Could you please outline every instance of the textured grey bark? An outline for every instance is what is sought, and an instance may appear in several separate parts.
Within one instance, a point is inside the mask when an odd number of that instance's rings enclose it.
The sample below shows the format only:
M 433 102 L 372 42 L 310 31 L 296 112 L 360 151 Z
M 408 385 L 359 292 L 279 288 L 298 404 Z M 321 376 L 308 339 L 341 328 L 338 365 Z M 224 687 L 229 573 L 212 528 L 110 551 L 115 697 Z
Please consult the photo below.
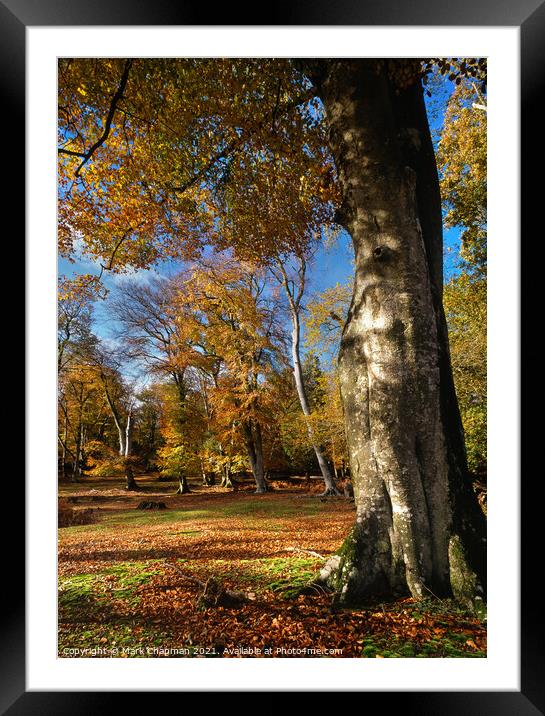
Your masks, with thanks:
M 357 510 L 356 524 L 340 550 L 323 568 L 321 578 L 336 589 L 340 603 L 356 602 L 370 596 L 409 593 L 416 597 L 453 595 L 467 599 L 485 593 L 485 546 L 483 522 L 467 476 L 465 453 L 448 357 L 448 344 L 440 294 L 442 245 L 440 205 L 434 192 L 437 182 L 429 163 L 429 129 L 420 116 L 419 126 L 402 125 L 415 117 L 402 106 L 391 80 L 374 60 L 329 60 L 312 69 L 328 117 L 330 146 L 335 159 L 344 201 L 338 218 L 352 236 L 355 253 L 355 281 L 353 298 L 341 342 L 339 367 L 352 479 Z M 417 160 L 409 161 L 408 141 Z

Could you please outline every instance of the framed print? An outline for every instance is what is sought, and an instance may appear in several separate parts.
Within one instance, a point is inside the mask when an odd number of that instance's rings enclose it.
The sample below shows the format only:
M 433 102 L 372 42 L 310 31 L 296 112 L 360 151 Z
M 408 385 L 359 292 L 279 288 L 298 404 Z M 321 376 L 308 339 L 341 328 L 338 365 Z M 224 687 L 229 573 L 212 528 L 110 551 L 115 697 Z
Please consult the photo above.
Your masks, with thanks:
M 418 713 L 544 713 L 542 648 L 536 627 L 540 614 L 535 591 L 538 485 L 521 485 L 520 453 L 532 430 L 519 434 L 520 220 L 536 213 L 538 184 L 520 162 L 520 146 L 537 153 L 542 142 L 535 109 L 542 89 L 545 6 L 532 1 L 498 9 L 482 2 L 456 6 L 367 7 L 353 3 L 273 6 L 248 19 L 233 8 L 212 10 L 161 3 L 39 4 L 10 0 L 1 4 L 5 144 L 26 115 L 26 165 L 19 154 L 10 163 L 10 207 L 25 202 L 27 266 L 27 467 L 25 493 L 12 498 L 26 504 L 25 540 L 9 540 L 11 610 L 3 613 L 2 707 L 7 714 L 96 710 L 126 691 L 361 691 Z

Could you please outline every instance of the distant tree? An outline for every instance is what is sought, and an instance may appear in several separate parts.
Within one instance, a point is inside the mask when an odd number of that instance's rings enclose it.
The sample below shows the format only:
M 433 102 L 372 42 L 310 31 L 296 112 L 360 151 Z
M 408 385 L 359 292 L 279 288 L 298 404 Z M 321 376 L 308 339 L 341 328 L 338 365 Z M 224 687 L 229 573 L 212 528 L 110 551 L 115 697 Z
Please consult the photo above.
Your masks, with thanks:
M 103 406 L 97 396 L 96 376 L 90 367 L 91 357 L 98 341 L 92 332 L 92 319 L 93 303 L 98 293 L 96 281 L 92 277 L 82 276 L 72 279 L 62 276 L 58 283 L 58 341 L 57 345 L 58 385 L 58 437 L 60 448 L 60 473 L 65 478 L 68 459 L 72 465 L 71 471 L 73 480 L 82 475 L 86 460 L 85 453 L 85 445 L 92 437 L 92 428 L 100 421 L 103 414 Z
M 161 444 L 161 437 L 159 427 L 161 412 L 160 386 L 156 383 L 145 388 L 136 395 L 139 407 L 138 411 L 137 434 L 135 439 L 138 443 L 139 452 L 143 460 L 144 466 L 144 470 L 147 471 L 156 464 L 157 451 Z
M 487 435 L 486 429 L 487 421 L 487 304 L 486 300 L 487 290 L 486 278 L 463 274 L 449 281 L 445 286 L 444 301 L 449 331 L 454 378 L 462 416 L 469 467 L 474 474 L 482 478 L 486 473 Z
M 93 351 L 92 362 L 117 431 L 119 447 L 118 454 L 125 474 L 127 490 L 137 490 L 137 484 L 134 478 L 133 455 L 133 437 L 136 402 L 136 396 L 132 387 L 127 384 L 120 370 L 119 359 L 115 352 L 99 344 Z
M 453 371 L 465 434 L 465 440 L 469 467 L 481 480 L 486 472 L 486 397 L 487 235 L 486 211 L 487 191 L 487 120 L 486 97 L 475 81 L 465 78 L 457 87 L 449 100 L 439 141 L 438 163 L 441 174 L 440 185 L 447 226 L 460 228 L 461 250 L 460 273 L 449 280 L 445 287 L 444 302 L 449 330 Z
M 72 465 L 71 477 L 74 481 L 83 474 L 86 463 L 86 447 L 89 440 L 93 438 L 93 430 L 104 416 L 105 404 L 95 371 L 87 364 L 79 362 L 71 361 L 63 370 L 59 377 L 59 392 L 58 396 L 59 414 L 58 437 L 61 449 L 60 462 L 60 469 L 62 477 L 66 476 L 67 460 L 69 457 Z
M 309 392 L 311 388 L 309 381 L 313 376 L 309 372 L 307 363 L 307 376 L 305 372 L 301 352 L 301 317 L 306 280 L 307 260 L 301 255 L 288 262 L 285 258 L 278 258 L 274 266 L 270 266 L 269 270 L 273 273 L 284 290 L 288 302 L 289 314 L 292 326 L 291 343 L 291 349 L 294 380 L 301 409 L 304 415 L 303 426 L 316 457 L 325 485 L 324 494 L 336 495 L 340 494 L 337 488 L 328 463 L 323 453 L 322 447 L 317 439 L 310 419 L 312 408 L 309 398 Z M 295 266 L 293 270 L 289 271 L 290 263 Z
M 179 301 L 192 306 L 193 312 L 203 328 L 206 342 L 205 352 L 220 359 L 222 373 L 218 374 L 214 401 L 222 400 L 221 410 L 229 425 L 235 429 L 243 439 L 258 493 L 266 492 L 263 440 L 263 430 L 270 417 L 266 407 L 266 380 L 280 354 L 279 342 L 284 338 L 273 298 L 266 295 L 264 277 L 249 265 L 226 259 L 217 259 L 193 270 L 188 278 L 184 277 L 179 285 Z
M 348 314 L 353 288 L 351 284 L 343 285 L 338 283 L 334 286 L 316 293 L 309 301 L 306 308 L 305 320 L 306 336 L 306 345 L 309 350 L 317 352 L 322 356 L 322 360 L 327 360 L 336 364 L 344 325 Z

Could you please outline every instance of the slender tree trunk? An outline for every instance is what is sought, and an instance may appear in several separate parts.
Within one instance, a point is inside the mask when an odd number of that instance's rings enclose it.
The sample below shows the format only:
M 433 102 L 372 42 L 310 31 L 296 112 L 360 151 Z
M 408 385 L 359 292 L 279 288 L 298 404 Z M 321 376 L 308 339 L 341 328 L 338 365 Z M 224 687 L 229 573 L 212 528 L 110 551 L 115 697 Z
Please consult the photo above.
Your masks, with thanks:
M 223 470 L 221 482 L 221 487 L 223 487 L 234 488 L 234 484 L 231 477 L 230 470 L 228 466 L 225 466 L 224 470 Z
M 392 80 L 373 60 L 324 61 L 318 83 L 330 126 L 330 146 L 335 158 L 344 202 L 338 216 L 353 238 L 355 253 L 355 281 L 353 298 L 341 342 L 339 368 L 352 480 L 357 510 L 356 523 L 340 550 L 323 568 L 321 578 L 336 589 L 340 603 L 354 603 L 372 595 L 411 594 L 418 598 L 453 594 L 462 600 L 485 594 L 484 528 L 474 508 L 477 501 L 468 484 L 462 435 L 457 422 L 443 312 L 440 303 L 438 253 L 442 253 L 437 198 L 431 195 L 432 208 L 422 209 L 427 193 L 418 187 L 420 171 L 408 161 L 404 145 L 408 136 L 400 136 L 399 106 Z M 427 120 L 418 141 L 429 140 Z M 424 236 L 423 221 L 428 225 Z
M 187 479 L 185 472 L 182 469 L 179 474 L 179 486 L 175 494 L 187 494 L 191 492 Z
M 112 414 L 117 430 L 118 434 L 119 450 L 119 457 L 125 457 L 127 448 L 126 441 L 126 429 L 124 429 L 116 412 L 112 410 Z
M 128 411 L 125 429 L 125 436 L 124 453 L 125 457 L 129 457 L 131 455 L 132 447 L 132 405 Z
M 300 322 L 298 313 L 292 308 L 291 314 L 292 322 L 292 349 L 293 371 L 296 388 L 302 411 L 306 419 L 307 430 L 310 441 L 318 462 L 325 485 L 324 495 L 339 495 L 340 493 L 336 486 L 328 464 L 321 448 L 316 441 L 312 427 L 308 419 L 311 413 L 306 392 L 302 367 L 300 356 Z
M 261 431 L 258 421 L 249 420 L 244 423 L 243 427 L 244 439 L 252 472 L 256 483 L 256 494 L 262 494 L 267 492 L 267 486 L 264 475 L 263 455 Z
M 124 435 L 124 457 L 126 481 L 127 481 L 126 488 L 128 490 L 137 490 L 138 488 L 137 484 L 134 478 L 133 469 L 131 462 L 132 440 L 132 404 L 128 411 Z
M 64 427 L 64 435 L 62 443 L 62 451 L 61 458 L 62 462 L 61 467 L 61 474 L 63 481 L 66 477 L 66 469 L 67 451 L 66 447 L 68 438 L 68 420 L 65 414 Z
M 77 427 L 76 434 L 74 456 L 74 461 L 72 475 L 72 480 L 75 482 L 81 473 L 81 450 L 82 428 L 81 421 Z
M 138 486 L 135 480 L 132 466 L 129 460 L 126 458 L 125 465 L 126 489 L 130 491 L 134 491 L 138 489 Z
M 221 477 L 220 486 L 222 487 L 235 488 L 231 477 L 231 471 L 229 461 L 228 461 L 222 466 L 221 473 Z M 224 459 L 226 454 L 222 444 L 219 442 L 219 451 L 222 458 Z
M 118 433 L 119 449 L 119 455 L 124 458 L 126 454 L 126 431 L 128 422 L 124 429 L 122 425 L 121 417 L 111 396 L 109 391 L 107 381 L 105 376 L 101 374 L 102 381 L 105 397 L 107 402 Z
M 201 460 L 201 468 L 202 482 L 203 486 L 213 486 L 215 483 L 215 476 L 214 472 L 209 470 L 207 471 L 203 460 Z

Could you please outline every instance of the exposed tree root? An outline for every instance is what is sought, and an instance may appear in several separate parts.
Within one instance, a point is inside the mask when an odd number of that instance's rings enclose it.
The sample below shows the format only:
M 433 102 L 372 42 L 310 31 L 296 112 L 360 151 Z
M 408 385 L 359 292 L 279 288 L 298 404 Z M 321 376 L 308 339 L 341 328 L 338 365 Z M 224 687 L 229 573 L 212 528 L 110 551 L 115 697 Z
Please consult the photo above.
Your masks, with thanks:
M 338 496 L 342 496 L 342 493 L 335 487 L 326 487 L 326 488 L 323 492 L 319 494 L 319 497 Z

